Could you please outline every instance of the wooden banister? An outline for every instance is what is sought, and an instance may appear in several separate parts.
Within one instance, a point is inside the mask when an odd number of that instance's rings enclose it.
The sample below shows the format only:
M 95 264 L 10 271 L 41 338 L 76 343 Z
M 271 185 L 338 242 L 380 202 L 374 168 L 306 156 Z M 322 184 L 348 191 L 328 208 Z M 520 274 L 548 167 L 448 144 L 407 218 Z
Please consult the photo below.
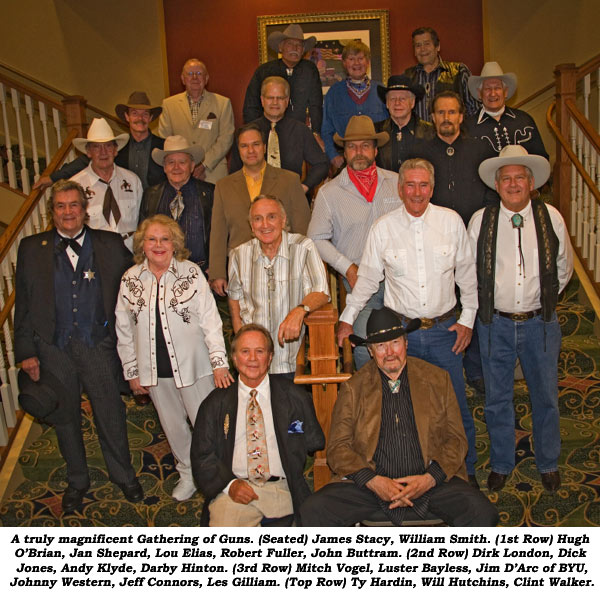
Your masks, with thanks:
M 593 127 L 589 121 L 580 111 L 575 103 L 572 99 L 567 99 L 565 103 L 568 111 L 570 114 L 576 121 L 584 134 L 597 151 L 600 151 L 600 136 Z
M 58 110 L 64 113 L 64 108 L 62 104 L 46 96 L 42 95 L 10 78 L 0 73 L 0 82 L 5 84 L 10 88 L 14 88 L 20 93 L 29 96 L 37 101 L 41 101 L 50 107 Z

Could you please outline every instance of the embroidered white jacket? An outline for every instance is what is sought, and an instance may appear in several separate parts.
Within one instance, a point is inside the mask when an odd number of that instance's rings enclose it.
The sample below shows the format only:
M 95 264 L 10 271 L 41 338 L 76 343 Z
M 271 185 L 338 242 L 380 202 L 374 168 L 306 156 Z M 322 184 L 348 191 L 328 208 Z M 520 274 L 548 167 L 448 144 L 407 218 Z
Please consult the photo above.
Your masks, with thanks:
M 172 259 L 169 268 L 158 281 L 148 267 L 147 262 L 131 267 L 122 277 L 116 309 L 117 348 L 123 367 L 124 376 L 127 381 L 138 377 L 142 386 L 157 386 L 156 337 L 156 323 L 161 322 L 176 386 L 180 388 L 193 385 L 199 378 L 212 374 L 212 369 L 228 366 L 222 330 L 222 324 L 215 301 L 202 272 L 196 264 L 186 260 L 181 262 Z M 160 321 L 156 316 L 156 302 L 159 298 Z

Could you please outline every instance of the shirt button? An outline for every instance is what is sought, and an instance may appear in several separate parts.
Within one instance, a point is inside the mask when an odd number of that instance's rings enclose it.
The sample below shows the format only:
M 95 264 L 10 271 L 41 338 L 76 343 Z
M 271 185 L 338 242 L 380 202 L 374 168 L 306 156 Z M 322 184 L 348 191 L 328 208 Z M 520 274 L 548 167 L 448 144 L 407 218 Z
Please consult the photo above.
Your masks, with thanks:
M 73 294 L 72 296 L 74 300 L 75 299 L 77 298 L 77 294 Z
M 76 321 L 74 321 L 73 325 L 76 326 L 78 326 L 78 322 Z
M 76 286 L 76 282 L 74 279 L 72 282 L 73 287 L 75 284 Z
M 79 310 L 77 308 L 72 308 L 74 309 L 71 311 L 76 312 Z

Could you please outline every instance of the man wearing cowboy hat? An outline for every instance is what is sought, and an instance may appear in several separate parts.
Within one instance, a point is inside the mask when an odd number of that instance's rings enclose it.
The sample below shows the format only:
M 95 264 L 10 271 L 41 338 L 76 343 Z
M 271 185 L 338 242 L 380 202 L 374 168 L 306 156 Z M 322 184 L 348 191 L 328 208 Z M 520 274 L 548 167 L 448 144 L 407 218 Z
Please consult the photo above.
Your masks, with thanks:
M 414 54 L 418 64 L 407 69 L 404 74 L 415 83 L 421 85 L 425 91 L 423 98 L 418 101 L 415 109 L 417 114 L 420 118 L 428 121 L 432 121 L 432 102 L 436 95 L 443 91 L 451 90 L 458 94 L 465 105 L 467 114 L 476 113 L 479 109 L 479 102 L 468 93 L 467 82 L 471 74 L 469 69 L 464 63 L 445 61 L 440 58 L 440 40 L 436 31 L 430 27 L 420 27 L 413 31 L 412 36 Z
M 384 145 L 378 153 L 376 160 L 377 165 L 382 168 L 394 171 L 398 171 L 402 162 L 410 156 L 415 139 L 427 139 L 432 137 L 434 133 L 432 124 L 417 117 L 413 110 L 416 99 L 420 99 L 424 93 L 423 88 L 402 75 L 389 76 L 387 87 L 379 86 L 377 92 L 380 99 L 387 107 L 390 117 L 375 124 L 375 130 L 388 132 L 391 140 Z
M 175 135 L 183 136 L 192 145 L 197 145 L 204 150 L 204 158 L 195 165 L 194 177 L 213 183 L 227 175 L 227 154 L 231 147 L 235 128 L 232 107 L 229 98 L 205 90 L 209 80 L 209 75 L 206 65 L 196 58 L 190 58 L 184 64 L 181 75 L 181 79 L 186 91 L 164 99 L 162 105 L 163 110 L 160 116 L 158 134 L 164 138 Z
M 282 31 L 275 31 L 270 34 L 267 41 L 268 45 L 272 50 L 281 54 L 281 58 L 266 62 L 258 67 L 253 75 L 246 91 L 243 109 L 243 118 L 246 123 L 253 121 L 262 116 L 263 110 L 261 103 L 261 86 L 264 79 L 271 76 L 281 77 L 288 81 L 291 90 L 289 103 L 286 110 L 286 114 L 303 123 L 307 121 L 307 109 L 310 120 L 310 127 L 314 133 L 320 134 L 323 115 L 323 108 L 322 83 L 316 66 L 313 62 L 302 58 L 306 53 L 311 51 L 316 42 L 316 37 L 312 36 L 305 39 L 301 26 L 297 24 L 291 24 Z
M 405 319 L 421 318 L 421 328 L 411 338 L 408 348 L 409 355 L 421 358 L 448 371 L 456 394 L 468 443 L 466 462 L 469 479 L 476 486 L 475 469 L 477 458 L 474 423 L 467 401 L 463 373 L 462 354 L 470 342 L 477 306 L 477 289 L 475 263 L 462 220 L 454 211 L 429 203 L 433 192 L 434 172 L 430 163 L 422 159 L 412 159 L 404 162 L 400 168 L 398 191 L 403 201 L 402 206 L 377 220 L 368 233 L 358 272 L 358 278 L 341 316 L 338 328 L 338 343 L 353 332 L 352 325 L 373 294 L 377 292 L 382 282 L 385 282 L 385 305 L 397 312 Z M 457 300 L 455 290 L 460 287 L 462 310 L 458 319 L 456 313 Z
M 555 310 L 559 293 L 564 289 L 572 274 L 573 266 L 572 250 L 564 220 L 556 209 L 540 200 L 530 198 L 531 191 L 545 183 L 551 172 L 549 161 L 538 155 L 529 155 L 522 145 L 508 145 L 501 150 L 499 156 L 485 160 L 479 168 L 480 177 L 489 187 L 495 187 L 501 198 L 501 204 L 487 207 L 475 213 L 469 225 L 468 231 L 473 249 L 477 256 L 479 306 L 477 322 L 486 392 L 485 417 L 491 444 L 488 489 L 498 491 L 502 489 L 515 464 L 515 415 L 513 401 L 513 380 L 515 361 L 519 358 L 530 396 L 535 459 L 543 487 L 550 492 L 557 490 L 561 482 L 558 467 L 561 446 L 560 437 L 557 366 L 561 343 L 561 333 Z
M 335 146 L 334 135 L 341 135 L 346 128 L 350 118 L 354 115 L 365 115 L 375 122 L 386 119 L 389 115 L 385 106 L 381 104 L 375 91 L 382 83 L 372 80 L 368 75 L 371 54 L 370 48 L 362 42 L 357 40 L 352 40 L 345 44 L 342 53 L 342 64 L 347 77 L 331 86 L 324 99 L 322 136 L 325 147 L 325 151 L 333 167 L 337 170 L 344 165 L 344 159 Z
M 114 163 L 118 166 L 133 171 L 140 179 L 144 190 L 149 186 L 157 184 L 164 180 L 164 171 L 151 160 L 151 149 L 163 147 L 164 139 L 153 134 L 149 129 L 149 124 L 158 117 L 163 108 L 156 106 L 152 106 L 146 92 L 135 91 L 130 95 L 127 104 L 116 104 L 115 111 L 120 120 L 128 124 L 130 133 L 129 141 L 118 153 Z M 40 187 L 45 188 L 60 179 L 68 179 L 85 168 L 89 162 L 87 155 L 82 155 L 48 176 L 42 177 L 34 184 L 34 188 Z
M 504 73 L 498 62 L 487 62 L 483 67 L 480 76 L 471 76 L 468 80 L 469 91 L 472 96 L 482 101 L 483 105 L 480 111 L 465 118 L 465 127 L 471 136 L 484 140 L 490 156 L 497 156 L 502 148 L 510 144 L 519 144 L 525 147 L 529 154 L 536 154 L 548 159 L 543 142 L 535 122 L 531 116 L 524 111 L 507 107 L 505 102 L 513 96 L 517 87 L 517 76 L 513 73 Z
M 409 320 L 405 326 L 396 312 L 385 307 L 371 313 L 367 325 L 365 338 L 352 335 L 353 343 L 367 345 L 374 359 L 342 385 L 332 413 L 331 428 L 327 446 L 327 462 L 333 473 L 332 482 L 309 497 L 301 506 L 301 519 L 304 526 L 350 526 L 364 519 L 385 518 L 397 526 L 408 520 L 423 520 L 433 515 L 453 526 L 496 526 L 499 513 L 482 493 L 467 483 L 464 462 L 467 445 L 456 398 L 447 372 L 421 359 L 407 356 L 407 334 L 419 328 L 420 319 Z
M 379 148 L 389 141 L 388 132 L 376 132 L 372 120 L 367 116 L 353 116 L 348 123 L 344 137 L 334 134 L 335 143 L 342 147 L 347 165 L 338 176 L 321 187 L 316 198 L 312 216 L 307 235 L 315 242 L 322 259 L 343 276 L 346 290 L 351 292 L 357 280 L 357 273 L 369 229 L 378 218 L 402 205 L 398 193 L 398 174 L 375 167 L 375 160 Z M 383 283 L 380 288 L 364 306 L 357 318 L 356 325 L 357 332 L 364 332 L 371 309 L 383 306 Z M 354 355 L 357 370 L 370 359 L 365 347 L 356 347 Z
M 142 191 L 142 185 L 138 176 L 131 171 L 117 166 L 114 162 L 119 150 L 123 148 L 129 140 L 129 134 L 115 135 L 104 118 L 94 118 L 88 130 L 87 138 L 74 138 L 73 144 L 80 152 L 85 152 L 90 160 L 89 165 L 70 179 L 83 186 L 88 202 L 89 227 L 96 229 L 103 229 L 119 233 L 123 238 L 127 247 L 131 250 L 133 243 L 133 234 L 136 230 Z
M 163 214 L 176 220 L 184 232 L 186 248 L 191 252 L 189 259 L 199 265 L 205 273 L 208 267 L 208 254 L 214 185 L 197 179 L 192 176 L 196 164 L 202 162 L 204 151 L 199 145 L 191 145 L 183 136 L 168 136 L 164 142 L 164 150 L 156 148 L 152 153 L 152 158 L 155 163 L 163 166 L 167 181 L 146 189 L 142 198 L 139 216 L 139 222 L 156 214 Z

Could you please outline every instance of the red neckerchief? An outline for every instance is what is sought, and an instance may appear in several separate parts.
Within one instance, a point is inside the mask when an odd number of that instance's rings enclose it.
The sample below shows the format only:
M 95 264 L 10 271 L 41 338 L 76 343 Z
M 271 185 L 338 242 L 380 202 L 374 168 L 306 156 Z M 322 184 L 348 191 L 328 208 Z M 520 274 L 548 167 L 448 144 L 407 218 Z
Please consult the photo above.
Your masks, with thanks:
M 347 169 L 349 177 L 359 192 L 368 202 L 372 202 L 375 194 L 377 183 L 377 171 L 376 166 L 374 163 L 369 167 L 360 171 L 354 170 L 348 167 Z

